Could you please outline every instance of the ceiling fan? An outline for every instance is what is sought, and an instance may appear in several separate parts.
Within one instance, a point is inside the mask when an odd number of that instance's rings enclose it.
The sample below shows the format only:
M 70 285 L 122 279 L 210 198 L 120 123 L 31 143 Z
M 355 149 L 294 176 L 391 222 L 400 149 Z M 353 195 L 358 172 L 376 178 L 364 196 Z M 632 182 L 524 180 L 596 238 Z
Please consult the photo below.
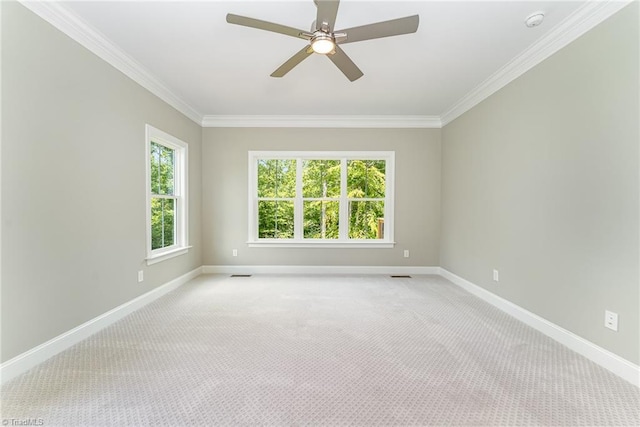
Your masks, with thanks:
M 306 40 L 310 43 L 295 54 L 271 74 L 272 77 L 282 77 L 313 53 L 326 55 L 341 71 L 352 82 L 363 76 L 363 72 L 359 69 L 340 47 L 339 45 L 373 39 L 412 33 L 417 32 L 420 17 L 416 15 L 335 31 L 334 26 L 340 0 L 313 0 L 317 7 L 317 15 L 310 32 L 274 23 L 228 13 L 225 19 L 229 23 L 250 27 L 282 34 Z

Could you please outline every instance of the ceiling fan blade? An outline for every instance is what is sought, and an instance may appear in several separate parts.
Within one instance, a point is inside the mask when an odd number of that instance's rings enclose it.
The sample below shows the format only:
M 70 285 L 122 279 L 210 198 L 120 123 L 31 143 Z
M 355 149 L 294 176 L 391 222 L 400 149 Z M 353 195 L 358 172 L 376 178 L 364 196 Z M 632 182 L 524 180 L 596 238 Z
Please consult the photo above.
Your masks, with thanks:
M 340 47 L 336 45 L 335 48 L 335 53 L 332 55 L 327 55 L 332 62 L 339 68 L 348 79 L 352 82 L 363 76 L 363 72 L 359 69 Z
M 328 32 L 332 32 L 334 27 L 335 22 L 339 5 L 339 0 L 317 0 L 317 8 L 316 29 L 321 29 L 322 23 L 327 23 L 328 27 Z
M 415 15 L 387 21 L 385 21 L 338 31 L 341 33 L 347 33 L 347 38 L 339 42 L 340 44 L 349 43 L 373 39 L 413 33 L 417 31 L 419 23 L 419 15 Z
M 252 18 L 232 14 L 228 13 L 226 17 L 226 22 L 233 24 L 250 27 L 273 32 L 291 36 L 293 37 L 306 39 L 308 38 L 302 35 L 303 31 L 301 30 L 286 26 Z
M 306 46 L 294 55 L 271 74 L 271 77 L 282 77 L 286 74 L 292 69 L 305 59 L 313 52 L 310 45 Z

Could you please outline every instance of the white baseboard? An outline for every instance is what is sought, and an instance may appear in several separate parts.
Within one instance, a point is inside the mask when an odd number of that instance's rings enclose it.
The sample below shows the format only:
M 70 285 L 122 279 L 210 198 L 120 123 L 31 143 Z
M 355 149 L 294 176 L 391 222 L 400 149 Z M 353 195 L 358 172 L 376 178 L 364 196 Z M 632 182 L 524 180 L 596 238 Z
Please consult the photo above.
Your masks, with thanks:
M 203 267 L 199 267 L 107 312 L 76 327 L 46 342 L 11 359 L 0 365 L 0 383 L 2 384 L 23 373 L 73 345 L 103 329 L 164 295 L 201 274 Z
M 494 294 L 489 291 L 450 272 L 444 268 L 440 268 L 440 275 L 469 292 L 546 335 L 610 371 L 636 386 L 640 388 L 640 367 L 625 359 L 531 312 L 517 305 Z
M 202 267 L 204 274 L 309 274 L 314 275 L 318 274 L 373 275 L 407 275 L 411 274 L 420 275 L 437 275 L 440 271 L 440 267 L 410 266 L 314 266 L 280 265 L 207 265 Z

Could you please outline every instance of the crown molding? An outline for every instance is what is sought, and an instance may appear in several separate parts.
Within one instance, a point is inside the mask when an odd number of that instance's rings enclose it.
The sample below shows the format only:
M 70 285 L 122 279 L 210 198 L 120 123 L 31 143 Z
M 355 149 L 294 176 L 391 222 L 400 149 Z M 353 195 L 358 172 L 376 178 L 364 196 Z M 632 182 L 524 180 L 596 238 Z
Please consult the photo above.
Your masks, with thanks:
M 605 0 L 587 2 L 555 27 L 549 32 L 479 85 L 473 89 L 444 112 L 440 117 L 443 127 L 540 63 L 608 18 L 632 2 L 634 0 Z
M 19 0 L 21 4 L 105 61 L 199 125 L 202 120 L 202 115 L 195 110 L 178 96 L 171 91 L 168 87 L 155 77 L 140 64 L 129 56 L 112 42 L 64 7 L 61 3 L 53 1 L 35 1 Z
M 379 115 L 375 116 L 357 115 L 332 116 L 300 115 L 205 115 L 201 123 L 203 127 L 295 127 L 318 128 L 441 128 L 441 122 L 439 116 L 403 116 Z

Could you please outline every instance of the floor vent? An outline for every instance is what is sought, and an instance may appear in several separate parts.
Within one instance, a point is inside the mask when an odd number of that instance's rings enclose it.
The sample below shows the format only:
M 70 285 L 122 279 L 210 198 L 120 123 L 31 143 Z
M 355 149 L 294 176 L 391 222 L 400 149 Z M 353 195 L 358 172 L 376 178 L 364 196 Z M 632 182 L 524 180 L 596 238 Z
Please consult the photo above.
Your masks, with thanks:
M 252 277 L 252 275 L 248 274 L 233 274 L 229 277 Z
M 389 277 L 394 278 L 411 278 L 411 276 L 409 275 L 392 275 Z

